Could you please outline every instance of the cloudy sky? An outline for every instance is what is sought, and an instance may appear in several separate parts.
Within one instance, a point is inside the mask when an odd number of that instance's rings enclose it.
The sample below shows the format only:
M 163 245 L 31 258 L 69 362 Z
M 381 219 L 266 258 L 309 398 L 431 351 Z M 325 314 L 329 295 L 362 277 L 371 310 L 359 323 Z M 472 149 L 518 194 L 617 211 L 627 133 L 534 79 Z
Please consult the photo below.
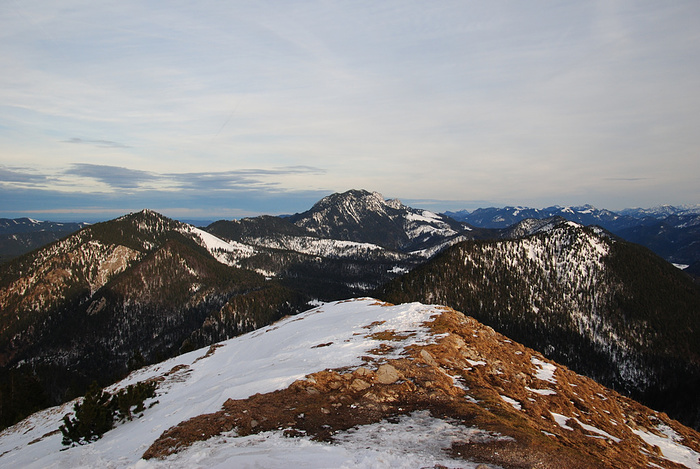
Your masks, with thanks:
M 322 196 L 354 188 L 377 191 L 408 204 L 438 211 L 509 205 L 545 206 L 590 204 L 609 209 L 700 202 L 700 1 L 687 1 L 406 1 L 186 1 L 4 0 L 0 10 L 0 217 L 30 216 L 55 220 L 109 218 L 147 207 L 177 218 L 224 218 L 305 211 Z

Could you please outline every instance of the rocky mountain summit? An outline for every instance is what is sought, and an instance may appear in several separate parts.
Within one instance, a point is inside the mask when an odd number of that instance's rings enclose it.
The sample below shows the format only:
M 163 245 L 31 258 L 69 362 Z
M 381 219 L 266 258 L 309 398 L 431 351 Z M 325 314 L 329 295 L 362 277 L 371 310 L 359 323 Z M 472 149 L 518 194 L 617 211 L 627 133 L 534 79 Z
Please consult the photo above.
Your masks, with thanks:
M 700 467 L 700 434 L 668 418 L 586 378 L 450 308 L 418 304 L 390 305 L 369 298 L 326 304 L 248 334 L 133 372 L 127 379 L 107 389 L 112 392 L 137 382 L 157 382 L 157 394 L 133 420 L 125 421 L 93 443 L 63 448 L 57 430 L 63 415 L 70 412 L 73 403 L 43 411 L 0 433 L 0 462 L 9 467 L 67 467 L 76 465 L 151 468 L 182 468 L 195 465 L 284 468 L 293 465 L 312 468 L 329 467 L 561 468 Z
M 436 246 L 443 246 L 456 238 L 466 239 L 465 235 L 473 229 L 448 217 L 425 210 L 414 209 L 406 206 L 396 199 L 385 200 L 381 194 L 362 190 L 352 190 L 341 194 L 333 194 L 320 200 L 308 211 L 291 216 L 289 220 L 297 226 L 302 227 L 320 237 L 376 244 L 386 248 L 406 252 L 413 252 L 426 249 L 434 251 Z

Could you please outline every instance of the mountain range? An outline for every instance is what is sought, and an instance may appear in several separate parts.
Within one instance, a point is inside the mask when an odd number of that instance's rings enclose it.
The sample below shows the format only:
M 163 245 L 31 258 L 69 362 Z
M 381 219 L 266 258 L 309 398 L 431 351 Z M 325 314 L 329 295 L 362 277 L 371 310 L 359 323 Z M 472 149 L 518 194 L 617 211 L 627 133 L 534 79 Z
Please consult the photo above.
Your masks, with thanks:
M 289 315 L 296 315 L 320 303 L 370 295 L 392 303 L 418 302 L 443 305 L 463 312 L 558 363 L 697 428 L 700 424 L 700 290 L 688 275 L 648 250 L 598 227 L 586 227 L 558 216 L 542 219 L 525 219 L 507 227 L 483 228 L 424 210 L 415 209 L 368 191 L 350 191 L 325 197 L 306 212 L 283 217 L 260 217 L 217 222 L 200 229 L 147 210 L 88 226 L 60 240 L 4 263 L 0 275 L 0 416 L 3 426 L 12 425 L 36 410 L 70 400 L 85 393 L 91 381 L 105 387 L 133 370 L 264 327 Z M 576 429 L 570 415 L 563 425 Z
M 574 207 L 554 206 L 542 209 L 524 207 L 482 208 L 470 211 L 445 212 L 446 215 L 475 227 L 488 228 L 506 228 L 527 219 L 543 219 L 558 217 L 586 226 L 600 226 L 628 241 L 642 245 L 650 249 L 668 261 L 697 275 L 700 271 L 700 206 L 682 206 L 678 207 L 666 205 L 648 209 L 626 209 L 616 212 L 604 209 L 598 209 L 590 205 Z
M 616 238 L 599 228 L 583 227 L 572 222 L 561 222 L 539 233 L 514 239 L 463 242 L 448 249 L 429 262 L 384 285 L 377 296 L 391 302 L 419 301 L 442 304 L 464 311 L 508 336 L 544 353 L 548 357 L 656 408 L 661 409 L 691 425 L 700 425 L 700 319 L 700 291 L 688 276 L 642 247 Z
M 388 243 L 383 247 L 407 251 L 419 249 L 421 240 L 411 233 L 409 217 L 420 217 L 423 212 L 430 213 L 434 220 L 429 231 L 442 229 L 453 232 L 455 238 L 467 231 L 471 231 L 469 238 L 492 238 L 513 236 L 508 230 L 522 221 L 530 219 L 542 220 L 559 217 L 587 226 L 599 226 L 627 240 L 644 246 L 693 275 L 700 276 L 700 205 L 677 206 L 664 205 L 652 208 L 632 208 L 615 211 L 601 209 L 588 205 L 568 207 L 554 206 L 541 209 L 525 207 L 480 208 L 472 211 L 464 210 L 437 214 L 407 207 L 397 200 L 385 201 L 380 194 L 357 190 L 352 190 L 342 194 L 334 194 L 321 200 L 309 211 L 291 216 L 292 224 L 284 223 L 285 217 L 265 216 L 247 219 L 238 229 L 227 221 L 214 222 L 210 228 L 221 229 L 236 239 L 236 230 L 251 230 L 246 235 L 262 237 L 266 229 L 274 238 L 283 233 L 299 237 L 312 236 L 335 239 L 364 240 L 373 244 L 374 232 L 383 233 L 376 236 L 379 243 Z M 84 227 L 87 223 L 65 223 L 41 222 L 27 218 L 0 219 L 0 263 L 6 261 L 56 240 Z M 377 210 L 378 219 L 362 218 L 365 227 L 353 227 L 353 217 L 372 208 Z M 326 217 L 325 223 L 303 219 L 309 216 Z M 382 217 L 393 211 L 394 215 L 386 218 L 394 220 L 391 228 Z M 340 197 L 346 208 L 336 207 L 335 203 Z M 380 223 L 380 230 L 372 230 L 372 223 Z M 340 233 L 343 229 L 355 231 Z M 332 234 L 324 230 L 336 230 Z

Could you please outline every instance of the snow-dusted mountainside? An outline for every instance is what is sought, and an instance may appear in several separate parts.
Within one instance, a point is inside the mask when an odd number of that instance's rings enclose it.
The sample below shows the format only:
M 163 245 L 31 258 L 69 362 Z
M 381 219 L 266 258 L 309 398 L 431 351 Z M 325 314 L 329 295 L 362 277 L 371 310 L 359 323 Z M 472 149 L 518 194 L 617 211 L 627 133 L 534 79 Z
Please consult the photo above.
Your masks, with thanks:
M 32 410 L 73 396 L 95 380 L 105 383 L 124 375 L 130 367 L 163 359 L 185 350 L 211 343 L 263 326 L 281 317 L 307 308 L 307 298 L 253 272 L 230 266 L 256 253 L 251 247 L 218 239 L 208 233 L 146 210 L 108 222 L 92 225 L 70 236 L 7 263 L 0 272 L 0 406 L 0 427 L 10 424 Z
M 474 237 L 471 228 L 441 215 L 404 206 L 398 200 L 385 200 L 380 194 L 357 190 L 353 190 L 340 194 L 334 194 L 321 200 L 308 211 L 288 217 L 272 217 L 268 216 L 216 222 L 205 228 L 208 232 L 222 239 L 251 246 L 257 253 L 243 260 L 237 259 L 236 265 L 276 278 L 315 297 L 327 300 L 368 294 L 387 281 L 409 270 L 454 243 Z
M 630 208 L 624 209 L 619 212 L 622 215 L 631 216 L 637 218 L 651 217 L 659 219 L 663 219 L 670 216 L 696 215 L 700 214 L 700 205 L 690 205 L 673 206 L 669 205 L 665 205 L 649 208 Z
M 611 236 L 599 228 L 582 226 L 561 219 L 558 224 L 546 223 L 545 229 L 534 235 L 515 239 L 492 241 L 469 241 L 454 246 L 426 264 L 387 284 L 378 296 L 390 302 L 418 301 L 444 304 L 462 310 L 507 335 L 578 371 L 663 410 L 693 426 L 700 424 L 700 290 L 687 276 L 646 249 Z
M 587 226 L 599 226 L 629 241 L 640 244 L 650 249 L 665 259 L 681 268 L 700 262 L 700 233 L 698 227 L 700 223 L 700 205 L 690 205 L 677 207 L 668 205 L 647 209 L 626 209 L 616 212 L 586 205 L 578 207 L 566 207 L 556 206 L 540 209 L 526 207 L 482 208 L 472 211 L 445 212 L 448 216 L 476 227 L 506 229 L 505 235 L 510 236 L 509 230 L 518 224 L 529 219 L 538 220 L 560 217 Z
M 326 304 L 251 333 L 132 372 L 128 378 L 106 389 L 112 393 L 129 385 L 149 380 L 157 383 L 156 397 L 146 401 L 146 410 L 122 422 L 93 443 L 65 448 L 59 430 L 64 415 L 71 412 L 73 403 L 41 411 L 0 433 L 0 464 L 4 467 L 41 468 L 86 467 L 133 468 L 250 467 L 361 468 L 507 468 L 524 467 L 561 468 L 700 467 L 700 434 L 555 363 L 450 308 L 413 303 L 393 306 L 369 298 Z
M 217 222 L 202 230 L 146 210 L 92 226 L 3 265 L 0 280 L 0 429 L 30 412 L 81 394 L 95 378 L 104 386 L 125 375 L 128 370 L 239 335 L 324 301 L 378 294 L 379 288 L 398 278 L 391 302 L 438 302 L 461 309 L 541 352 L 621 390 L 665 410 L 691 424 L 700 426 L 699 291 L 684 274 L 647 251 L 616 238 L 597 228 L 586 228 L 560 218 L 524 220 L 509 228 L 496 230 L 474 229 L 431 212 L 413 209 L 365 191 L 351 191 L 326 197 L 307 212 L 289 217 L 263 217 Z
M 380 250 L 386 251 L 383 256 L 396 257 L 398 252 L 404 258 L 408 256 L 421 259 L 428 258 L 447 246 L 472 237 L 470 227 L 442 215 L 405 206 L 397 200 L 385 200 L 380 194 L 361 190 L 353 190 L 343 193 L 336 193 L 322 199 L 308 211 L 283 218 L 267 217 L 248 218 L 243 220 L 219 221 L 207 227 L 208 231 L 220 237 L 257 246 L 295 251 L 313 255 L 360 256 L 369 249 L 377 256 Z
M 639 217 L 624 214 L 620 214 L 604 209 L 598 209 L 590 205 L 574 207 L 554 206 L 540 209 L 527 207 L 515 207 L 509 206 L 501 208 L 492 207 L 486 208 L 481 208 L 471 211 L 446 212 L 447 215 L 455 219 L 477 227 L 490 228 L 505 228 L 527 219 L 544 219 L 554 217 L 560 217 L 584 225 L 597 225 L 612 231 L 639 224 Z
M 344 193 L 333 194 L 320 200 L 308 211 L 291 216 L 289 220 L 297 226 L 301 227 L 320 237 L 376 244 L 386 248 L 409 252 L 432 248 L 453 239 L 465 239 L 471 228 L 447 217 L 428 211 L 407 207 L 397 200 L 385 200 L 381 194 L 362 190 L 352 190 Z
M 553 217 L 541 219 L 533 218 L 528 218 L 516 223 L 508 228 L 502 230 L 501 238 L 510 239 L 528 237 L 537 234 L 551 231 L 563 223 L 567 221 L 562 217 L 555 216 Z M 571 226 L 577 226 L 576 224 Z

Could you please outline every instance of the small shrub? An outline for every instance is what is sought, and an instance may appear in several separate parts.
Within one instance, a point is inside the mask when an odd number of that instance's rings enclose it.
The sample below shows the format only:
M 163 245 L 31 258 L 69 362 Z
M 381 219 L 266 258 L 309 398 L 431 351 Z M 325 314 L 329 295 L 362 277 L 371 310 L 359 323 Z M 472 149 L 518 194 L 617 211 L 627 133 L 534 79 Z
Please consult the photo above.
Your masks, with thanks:
M 130 385 L 113 395 L 100 389 L 96 382 L 93 382 L 82 401 L 74 405 L 74 415 L 72 419 L 68 413 L 63 418 L 63 425 L 59 426 L 63 437 L 62 443 L 66 445 L 79 444 L 86 444 L 101 438 L 103 434 L 113 428 L 115 421 L 132 420 L 134 412 L 139 413 L 144 410 L 144 401 L 149 398 L 155 397 L 155 391 L 157 386 L 155 382 L 140 382 L 134 385 Z

